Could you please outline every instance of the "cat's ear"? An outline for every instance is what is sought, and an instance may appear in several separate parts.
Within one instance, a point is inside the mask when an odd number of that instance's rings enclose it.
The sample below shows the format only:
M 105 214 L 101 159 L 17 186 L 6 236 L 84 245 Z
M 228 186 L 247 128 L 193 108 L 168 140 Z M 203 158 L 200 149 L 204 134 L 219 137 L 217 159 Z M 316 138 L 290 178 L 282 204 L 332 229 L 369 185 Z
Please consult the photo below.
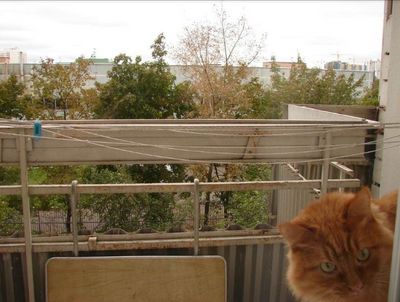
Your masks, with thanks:
M 347 214 L 347 218 L 349 219 L 353 218 L 368 217 L 372 217 L 371 206 L 371 195 L 370 191 L 367 187 L 363 187 L 360 191 L 356 193 L 354 198 L 351 201 L 348 208 Z
M 295 223 L 289 222 L 287 223 L 281 224 L 279 225 L 279 229 L 282 235 L 289 245 L 290 247 L 299 246 L 309 246 L 313 243 L 315 242 L 315 237 L 313 232 L 305 227 Z

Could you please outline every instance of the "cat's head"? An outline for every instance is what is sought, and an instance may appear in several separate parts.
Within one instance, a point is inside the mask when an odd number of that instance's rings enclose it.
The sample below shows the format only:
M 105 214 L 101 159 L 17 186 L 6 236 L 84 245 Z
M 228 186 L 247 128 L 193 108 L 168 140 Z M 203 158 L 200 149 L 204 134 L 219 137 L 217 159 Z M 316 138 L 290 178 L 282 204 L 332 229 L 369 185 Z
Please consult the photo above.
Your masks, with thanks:
M 288 258 L 289 264 L 287 277 L 291 288 L 296 296 L 307 301 L 361 301 L 371 295 L 370 291 L 375 290 L 374 295 L 386 294 L 392 247 L 392 235 L 390 231 L 380 225 L 374 217 L 371 207 L 371 198 L 369 190 L 365 188 L 356 194 L 346 193 L 329 193 L 303 210 L 299 215 L 290 222 L 278 226 L 289 248 Z

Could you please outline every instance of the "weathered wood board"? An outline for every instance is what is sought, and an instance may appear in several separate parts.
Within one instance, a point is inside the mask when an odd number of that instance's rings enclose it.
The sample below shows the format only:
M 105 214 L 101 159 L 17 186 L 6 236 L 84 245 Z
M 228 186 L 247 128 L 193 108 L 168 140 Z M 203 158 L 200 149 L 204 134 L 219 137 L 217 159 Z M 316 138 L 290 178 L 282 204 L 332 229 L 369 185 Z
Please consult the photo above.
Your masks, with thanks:
M 189 301 L 194 302 L 226 302 L 226 267 L 225 260 L 218 256 L 202 256 L 198 257 L 184 256 L 128 256 L 126 257 L 95 257 L 55 258 L 49 259 L 46 268 L 46 293 L 48 302 L 90 302 L 111 301 L 123 302 L 127 301 L 148 302 L 185 302 Z

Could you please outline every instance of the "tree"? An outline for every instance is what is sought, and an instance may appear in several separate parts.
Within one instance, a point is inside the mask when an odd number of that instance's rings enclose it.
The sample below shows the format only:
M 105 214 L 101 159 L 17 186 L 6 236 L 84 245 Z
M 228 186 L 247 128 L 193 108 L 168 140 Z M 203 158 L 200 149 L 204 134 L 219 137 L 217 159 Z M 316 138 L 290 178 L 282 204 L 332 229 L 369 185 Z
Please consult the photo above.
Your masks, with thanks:
M 250 107 L 253 94 L 243 84 L 251 79 L 249 65 L 258 58 L 263 48 L 264 34 L 260 39 L 256 39 L 244 16 L 234 21 L 230 21 L 222 7 L 217 13 L 217 22 L 213 24 L 194 24 L 184 29 L 184 34 L 178 46 L 174 51 L 174 57 L 183 66 L 185 74 L 189 77 L 195 90 L 199 105 L 200 116 L 204 118 L 234 118 L 243 117 L 244 112 Z
M 292 65 L 289 77 L 287 79 L 280 73 L 279 68 L 275 68 L 273 76 L 271 78 L 271 97 L 275 102 L 280 104 L 287 103 L 331 104 L 344 105 L 353 104 L 357 102 L 357 98 L 361 94 L 358 88 L 362 87 L 363 77 L 356 81 L 352 73 L 348 78 L 344 75 L 337 75 L 333 69 L 329 69 L 324 72 L 317 68 L 308 68 L 299 56 L 297 63 Z
M 0 118 L 17 118 L 19 119 L 29 117 L 28 99 L 24 96 L 25 86 L 23 83 L 18 82 L 16 75 L 11 75 L 9 78 L 0 82 Z
M 91 61 L 80 57 L 74 63 L 66 64 L 56 64 L 52 58 L 42 59 L 40 66 L 34 66 L 32 72 L 32 78 L 33 94 L 38 106 L 42 109 L 41 115 L 46 118 L 57 119 L 61 116 L 64 119 L 72 119 L 89 118 L 93 115 L 90 109 L 93 106 L 88 106 L 85 101 L 88 92 L 85 87 L 87 82 L 93 79 L 90 73 L 90 69 Z M 92 102 L 94 100 L 89 98 Z
M 254 117 L 253 102 L 260 102 L 264 97 L 264 89 L 257 79 L 252 76 L 249 66 L 259 57 L 263 49 L 264 35 L 257 39 L 247 22 L 246 18 L 242 17 L 233 21 L 229 20 L 226 11 L 222 8 L 216 12 L 216 22 L 208 24 L 193 24 L 186 28 L 178 46 L 174 51 L 174 57 L 183 67 L 183 71 L 189 78 L 196 93 L 196 98 L 199 108 L 199 115 L 203 118 L 245 118 Z M 223 165 L 211 164 L 207 166 L 201 165 L 191 166 L 191 173 L 203 181 L 229 181 L 237 178 L 241 170 L 237 165 Z M 227 219 L 227 211 L 231 198 L 231 192 L 223 192 L 212 194 L 208 192 L 205 196 L 205 210 L 204 225 L 209 224 L 210 207 L 212 198 L 217 198 L 224 207 L 224 214 Z
M 98 231 L 105 231 L 111 228 L 121 228 L 127 231 L 134 231 L 140 228 L 151 228 L 160 230 L 164 230 L 174 224 L 174 200 L 172 194 L 146 194 L 122 194 L 100 195 L 87 195 L 82 197 L 81 202 L 82 206 L 90 209 L 99 215 L 101 223 Z M 83 177 L 88 183 L 129 183 L 136 182 L 135 178 L 136 174 L 131 174 L 129 170 L 125 167 L 115 166 L 99 166 L 97 167 L 91 167 L 85 170 Z
M 193 93 L 188 83 L 175 84 L 175 77 L 169 70 L 164 58 L 166 54 L 164 38 L 163 34 L 160 34 L 151 47 L 153 49 L 152 53 L 153 61 L 147 62 L 142 62 L 141 56 L 137 56 L 133 62 L 129 56 L 122 54 L 115 57 L 111 71 L 108 73 L 109 81 L 103 85 L 99 86 L 100 96 L 99 94 L 100 102 L 97 111 L 98 116 L 108 118 L 119 118 L 123 119 L 130 118 L 178 118 L 187 117 L 194 107 L 193 100 Z
M 270 89 L 266 89 L 260 82 L 257 78 L 253 78 L 250 82 L 245 84 L 245 89 L 249 90 L 252 96 L 251 104 L 250 108 L 246 112 L 246 117 L 258 119 L 277 119 L 281 118 L 281 104 L 277 100 L 272 97 L 272 93 Z
M 379 79 L 375 79 L 372 84 L 372 87 L 365 90 L 364 94 L 361 98 L 360 100 L 360 104 L 364 105 L 368 105 L 379 106 Z
M 75 62 L 68 64 L 54 63 L 54 60 L 50 58 L 42 60 L 40 66 L 34 66 L 32 72 L 32 97 L 36 111 L 35 117 L 47 119 L 81 119 L 93 117 L 93 112 L 98 100 L 96 90 L 86 88 L 87 81 L 94 79 L 90 74 L 90 69 L 91 61 L 80 56 Z M 70 167 L 43 167 L 38 171 L 43 175 L 42 182 L 59 183 L 69 183 L 79 175 L 79 169 Z M 71 209 L 69 201 L 69 195 L 55 197 L 38 197 L 33 199 L 33 203 L 40 209 L 48 209 L 50 205 L 60 207 L 66 210 L 67 214 L 65 223 L 67 231 L 70 232 Z
M 175 77 L 169 70 L 165 60 L 167 53 L 165 48 L 164 35 L 160 34 L 156 39 L 151 47 L 153 60 L 145 63 L 138 55 L 133 62 L 129 56 L 123 54 L 116 56 L 111 70 L 108 74 L 110 80 L 102 85 L 98 85 L 100 102 L 96 110 L 98 117 L 105 118 L 140 119 L 176 118 L 189 117 L 193 112 L 194 107 L 192 90 L 189 83 L 175 84 Z M 163 194 L 154 193 L 150 194 L 117 195 L 111 204 L 108 197 L 101 197 L 93 201 L 92 207 L 101 217 L 106 227 L 115 226 L 123 227 L 128 230 L 134 230 L 140 227 L 150 227 L 158 229 L 164 229 L 171 224 L 175 224 L 173 209 L 175 203 L 174 194 Z M 91 170 L 89 179 L 120 179 L 129 182 L 179 182 L 185 180 L 185 171 L 183 165 L 133 165 L 126 168 L 122 174 L 120 168 L 100 167 L 96 170 Z M 100 178 L 96 175 L 105 175 Z

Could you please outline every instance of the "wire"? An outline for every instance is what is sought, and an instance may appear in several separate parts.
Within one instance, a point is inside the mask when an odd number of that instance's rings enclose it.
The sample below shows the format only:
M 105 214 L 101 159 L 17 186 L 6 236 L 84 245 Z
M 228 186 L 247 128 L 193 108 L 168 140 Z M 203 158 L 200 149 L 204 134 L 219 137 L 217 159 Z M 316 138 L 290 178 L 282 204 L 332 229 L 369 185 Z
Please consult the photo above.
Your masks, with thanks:
M 101 147 L 108 149 L 125 152 L 140 155 L 153 157 L 157 158 L 166 159 L 177 161 L 188 162 L 192 162 L 192 160 L 188 159 L 179 158 L 167 156 L 158 155 L 152 154 L 148 154 L 131 150 L 121 149 L 123 148 L 118 148 L 98 143 L 95 143 L 88 140 L 82 140 L 63 134 L 58 133 L 47 129 L 45 129 L 45 131 L 59 135 L 71 139 L 75 141 L 85 142 L 89 144 Z M 195 162 L 208 163 L 207 161 L 203 162 L 204 161 L 197 161 Z
M 105 145 L 105 143 L 110 143 L 108 142 L 84 140 L 62 134 L 44 128 L 44 130 L 57 135 L 61 135 L 67 138 L 62 138 L 42 137 L 42 139 L 58 140 L 67 141 L 72 141 L 81 142 L 115 150 L 134 153 L 134 154 L 151 156 L 159 158 L 175 160 L 189 162 L 193 160 L 159 155 L 150 154 L 129 150 L 114 147 Z M 387 141 L 389 140 L 400 136 L 400 135 L 396 135 L 396 136 L 368 142 L 364 143 L 354 144 L 330 145 L 335 147 L 321 150 L 309 150 L 293 152 L 265 153 L 257 153 L 257 155 L 279 155 L 302 154 L 319 152 L 325 150 L 334 150 L 353 147 L 363 145 L 370 145 L 383 142 L 390 143 L 395 143 L 399 141 Z M 73 128 L 69 128 L 71 129 L 83 132 L 89 134 L 104 137 L 115 140 L 118 140 L 130 143 L 130 144 L 135 143 L 137 145 L 141 145 L 160 148 L 163 149 L 169 149 L 181 151 L 193 152 L 197 152 L 211 154 L 238 155 L 243 156 L 243 153 L 225 152 L 215 152 L 200 150 L 191 150 L 178 148 L 166 147 L 162 145 L 158 145 L 144 144 L 120 139 L 102 135 L 87 131 Z M 12 135 L 14 136 L 35 137 L 32 135 L 16 134 L 12 133 L 4 132 L 0 132 L 0 134 Z M 209 163 L 209 161 L 204 161 L 198 160 L 195 162 L 205 162 Z
M 165 130 L 173 132 L 189 134 L 201 135 L 214 136 L 218 136 L 241 137 L 266 137 L 283 136 L 281 137 L 288 136 L 295 136 L 301 134 L 305 135 L 310 134 L 324 134 L 328 132 L 337 132 L 349 130 L 360 129 L 377 129 L 381 125 L 361 125 L 358 127 L 346 127 L 331 129 L 325 129 L 320 131 L 298 132 L 273 133 L 265 134 L 240 134 L 224 133 L 202 132 L 184 130 L 166 129 L 158 129 L 161 130 Z M 308 125 L 313 125 L 311 124 L 305 124 Z M 271 130 L 266 130 L 269 131 Z
M 256 137 L 283 136 L 281 137 L 290 136 L 295 136 L 301 134 L 305 135 L 310 134 L 325 134 L 327 131 L 332 132 L 336 132 L 359 129 L 377 129 L 382 126 L 378 123 L 374 125 L 368 124 L 356 124 L 352 123 L 345 126 L 342 125 L 340 126 L 336 124 L 331 124 L 321 125 L 325 129 L 318 131 L 304 131 L 302 132 L 298 131 L 294 132 L 276 133 L 267 133 L 263 134 L 257 133 L 240 134 L 230 133 L 201 132 L 189 130 L 181 130 L 162 128 L 147 127 L 142 125 L 138 128 L 136 130 L 148 131 L 149 130 L 165 131 L 189 134 L 195 135 L 212 136 L 246 137 Z M 96 126 L 96 130 L 99 131 L 103 130 L 110 131 L 109 125 L 95 124 L 91 124 Z M 255 127 L 264 127 L 270 125 L 274 125 L 274 128 L 279 126 L 281 124 L 251 124 Z M 51 125 L 52 128 L 72 128 L 67 125 L 58 124 L 60 125 Z M 294 127 L 301 125 L 304 126 L 315 126 L 315 124 L 288 124 Z M 194 124 L 198 127 L 207 126 L 207 124 Z M 225 127 L 230 124 L 215 124 L 217 125 Z M 183 127 L 187 126 L 187 124 L 177 124 Z M 243 124 L 235 124 L 235 126 L 243 126 Z M 121 131 L 118 127 L 117 129 L 112 129 L 115 131 Z M 328 129 L 326 128 L 334 126 L 334 129 Z M 255 132 L 259 132 L 263 130 L 256 129 Z M 225 129 L 218 129 L 219 131 L 223 131 Z M 271 129 L 263 131 L 271 131 Z M 76 127 L 72 129 L 78 129 Z
M 212 163 L 220 163 L 222 164 L 231 163 L 234 161 L 216 160 L 195 160 L 180 158 L 165 156 L 150 154 L 143 153 L 125 149 L 113 147 L 102 144 L 96 143 L 91 142 L 87 140 L 86 142 L 90 144 L 110 149 L 118 151 L 130 153 L 147 156 L 165 159 L 168 159 L 176 161 L 180 161 L 190 163 L 203 163 L 207 164 Z M 326 160 L 332 161 L 333 160 L 346 158 L 354 156 L 358 156 L 373 153 L 379 151 L 393 148 L 400 147 L 400 144 L 392 146 L 384 147 L 364 152 L 353 153 L 340 156 L 331 157 L 318 159 L 304 160 L 299 160 L 295 161 L 291 160 L 283 161 L 266 161 L 262 163 L 268 164 L 266 163 L 273 164 L 281 164 L 294 163 L 292 164 L 301 163 L 311 163 L 322 162 Z M 82 141 L 73 137 L 55 132 L 47 129 L 45 130 L 74 140 Z
M 243 152 L 240 153 L 236 152 L 223 152 L 215 151 L 195 150 L 179 148 L 169 145 L 159 145 L 142 143 L 113 137 L 100 134 L 80 129 L 69 128 L 82 133 L 83 133 L 100 137 L 126 143 L 133 146 L 142 146 L 158 148 L 178 151 L 191 152 L 210 154 L 231 155 L 239 155 L 244 156 Z M 341 149 L 359 146 L 364 145 L 370 145 L 374 144 L 378 142 L 384 142 L 391 139 L 395 138 L 400 137 L 400 135 L 396 135 L 388 138 L 380 139 L 364 143 L 345 144 L 339 145 L 330 145 L 328 147 L 335 146 L 331 148 L 323 148 L 319 150 L 309 150 L 289 152 L 267 153 L 260 153 L 258 152 L 254 155 L 282 155 L 299 154 L 316 153 L 314 152 L 328 151 Z M 273 146 L 279 148 L 286 148 L 286 146 Z M 307 147 L 314 148 L 317 146 L 304 146 Z M 241 149 L 246 148 L 246 146 L 242 146 Z M 101 142 L 106 144 L 110 142 L 108 142 Z M 299 148 L 299 145 L 294 147 Z M 387 143 L 393 143 L 392 141 Z M 268 148 L 267 146 L 263 148 Z

